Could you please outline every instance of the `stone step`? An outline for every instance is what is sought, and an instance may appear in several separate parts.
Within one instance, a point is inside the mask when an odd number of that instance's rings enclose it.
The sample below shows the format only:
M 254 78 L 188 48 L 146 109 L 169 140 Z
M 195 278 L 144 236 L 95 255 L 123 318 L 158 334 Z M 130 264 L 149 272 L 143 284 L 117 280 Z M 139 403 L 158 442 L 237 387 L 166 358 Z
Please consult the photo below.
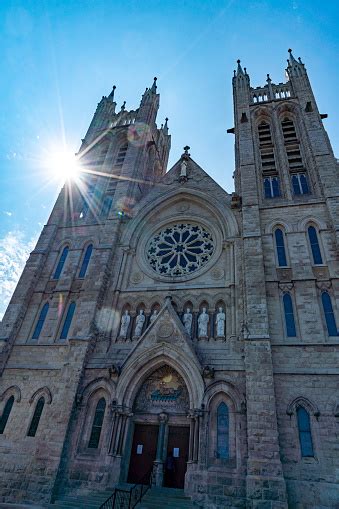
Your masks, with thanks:
M 179 509 L 192 509 L 194 506 L 190 498 L 185 495 L 183 490 L 174 489 L 168 488 L 153 488 L 147 492 L 143 499 L 136 507 L 139 509 L 160 509 L 164 508 Z

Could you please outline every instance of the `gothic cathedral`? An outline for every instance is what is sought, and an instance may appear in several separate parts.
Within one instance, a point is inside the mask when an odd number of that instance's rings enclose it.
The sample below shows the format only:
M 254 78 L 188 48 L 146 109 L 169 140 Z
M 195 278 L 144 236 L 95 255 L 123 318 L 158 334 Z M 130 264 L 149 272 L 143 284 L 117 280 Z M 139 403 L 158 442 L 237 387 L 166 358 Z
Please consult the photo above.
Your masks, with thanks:
M 338 367 L 339 281 L 338 247 L 339 235 L 339 167 L 323 125 L 324 114 L 319 113 L 304 64 L 289 51 L 286 83 L 274 84 L 268 74 L 265 86 L 253 88 L 246 70 L 239 63 L 233 77 L 234 127 L 227 132 L 235 137 L 235 192 L 228 194 L 191 157 L 188 145 L 175 165 L 167 172 L 170 143 L 167 121 L 158 128 L 156 120 L 160 100 L 156 81 L 144 92 L 138 109 L 127 111 L 125 104 L 117 112 L 114 91 L 99 103 L 77 156 L 83 172 L 77 181 L 66 182 L 24 270 L 1 324 L 0 350 L 0 502 L 34 503 L 46 507 L 66 494 L 110 493 L 114 486 L 152 482 L 152 486 L 182 489 L 199 508 L 322 509 L 339 507 L 338 473 L 339 375 Z

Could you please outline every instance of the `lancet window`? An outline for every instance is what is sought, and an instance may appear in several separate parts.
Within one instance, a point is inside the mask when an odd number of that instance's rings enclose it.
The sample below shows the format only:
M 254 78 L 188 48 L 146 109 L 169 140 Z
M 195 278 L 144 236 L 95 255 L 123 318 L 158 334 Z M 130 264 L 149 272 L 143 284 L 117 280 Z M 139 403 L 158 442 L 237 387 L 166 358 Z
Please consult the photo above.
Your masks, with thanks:
M 306 409 L 301 406 L 297 407 L 297 419 L 299 435 L 300 448 L 302 457 L 313 457 L 314 455 L 313 445 L 312 438 L 311 429 L 310 418 L 309 414 Z
M 88 448 L 98 448 L 100 439 L 105 412 L 106 406 L 106 402 L 105 398 L 101 398 L 98 402 L 96 408 L 93 422 L 90 436 L 88 444 Z
M 92 254 L 93 246 L 92 244 L 91 244 L 87 246 L 83 259 L 79 273 L 79 278 L 84 278 L 86 274 L 87 270 L 90 260 Z
M 34 413 L 27 433 L 27 436 L 34 437 L 36 434 L 40 420 L 42 413 L 44 407 L 45 401 L 44 397 L 40 397 L 36 405 Z
M 40 314 L 33 333 L 32 338 L 33 339 L 39 339 L 45 320 L 46 319 L 49 308 L 49 304 L 45 303 L 40 312 Z
M 11 412 L 14 402 L 14 396 L 11 396 L 7 401 L 4 408 L 3 412 L 0 418 L 0 434 L 3 434 Z

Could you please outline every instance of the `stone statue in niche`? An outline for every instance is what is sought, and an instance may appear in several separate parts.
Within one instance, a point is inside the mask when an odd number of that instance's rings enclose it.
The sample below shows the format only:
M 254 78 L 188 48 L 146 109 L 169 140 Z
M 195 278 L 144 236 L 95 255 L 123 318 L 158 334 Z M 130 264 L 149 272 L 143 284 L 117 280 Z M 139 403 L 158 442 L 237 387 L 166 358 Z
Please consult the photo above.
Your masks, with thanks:
M 142 309 L 139 311 L 139 315 L 137 315 L 136 319 L 136 323 L 134 335 L 137 336 L 141 336 L 143 327 L 145 322 L 145 317 L 144 312 Z
M 222 307 L 219 307 L 218 309 L 218 313 L 217 313 L 215 322 L 216 326 L 217 334 L 218 337 L 224 337 L 225 335 L 225 326 L 226 316 L 224 312 Z
M 150 323 L 153 323 L 156 318 L 157 318 L 158 314 L 158 313 L 157 309 L 154 309 L 152 314 L 150 318 Z
M 192 330 L 192 320 L 193 316 L 190 310 L 190 308 L 188 308 L 187 307 L 186 312 L 183 316 L 183 321 L 184 327 L 188 335 L 191 336 Z
M 125 310 L 124 313 L 121 318 L 121 324 L 120 329 L 119 336 L 125 338 L 127 337 L 128 330 L 131 318 L 128 310 Z
M 198 319 L 198 336 L 201 337 L 207 337 L 208 335 L 208 330 L 209 316 L 207 312 L 207 308 L 203 307 Z

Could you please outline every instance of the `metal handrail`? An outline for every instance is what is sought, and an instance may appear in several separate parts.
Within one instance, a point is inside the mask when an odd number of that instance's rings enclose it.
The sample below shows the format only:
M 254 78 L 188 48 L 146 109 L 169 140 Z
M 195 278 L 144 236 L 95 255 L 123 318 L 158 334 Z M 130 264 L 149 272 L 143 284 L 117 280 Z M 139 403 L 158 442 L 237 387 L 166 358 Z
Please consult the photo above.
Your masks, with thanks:
M 115 488 L 111 496 L 101 505 L 99 509 L 133 509 L 141 500 L 146 493 L 151 487 L 152 482 L 151 479 L 151 472 L 152 471 L 148 472 L 141 478 L 140 483 L 134 485 L 129 489 Z M 143 483 L 145 478 L 150 478 L 147 484 Z

